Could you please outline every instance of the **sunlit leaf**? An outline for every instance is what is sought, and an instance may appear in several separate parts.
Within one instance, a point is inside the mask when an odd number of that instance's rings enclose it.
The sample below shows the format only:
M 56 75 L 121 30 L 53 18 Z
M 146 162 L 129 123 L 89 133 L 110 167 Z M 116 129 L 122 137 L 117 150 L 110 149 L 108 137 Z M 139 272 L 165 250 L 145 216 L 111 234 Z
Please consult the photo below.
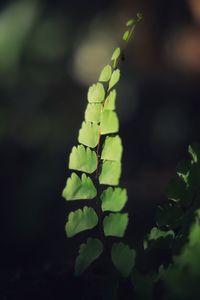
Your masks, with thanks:
M 78 139 L 79 143 L 83 144 L 92 148 L 96 147 L 98 143 L 99 133 L 99 129 L 98 125 L 87 122 L 83 122 L 82 125 L 81 130 L 80 128 Z
M 110 65 L 106 65 L 101 72 L 99 79 L 99 81 L 105 82 L 109 81 L 112 73 L 112 69 Z
M 97 166 L 97 157 L 96 153 L 89 148 L 87 147 L 86 149 L 83 145 L 79 145 L 78 147 L 73 146 L 69 159 L 69 169 L 72 169 L 84 172 L 91 174 L 92 173 L 96 170 Z
M 83 209 L 79 209 L 73 212 L 70 212 L 68 216 L 68 220 L 65 227 L 66 232 L 68 237 L 71 237 L 75 235 L 80 232 L 90 229 L 94 228 L 96 226 L 98 222 L 98 218 L 96 213 L 93 208 L 85 206 Z
M 123 39 L 124 41 L 128 41 L 129 37 L 129 33 L 130 33 L 128 29 L 123 35 Z
M 126 213 L 111 213 L 103 219 L 103 227 L 105 236 L 109 236 L 122 237 L 124 236 L 128 223 L 128 214 Z
M 134 24 L 135 24 L 135 20 L 133 19 L 131 19 L 127 21 L 126 26 L 130 26 Z
M 119 47 L 115 49 L 112 55 L 111 59 L 113 62 L 113 67 L 115 68 L 117 63 L 117 59 L 119 58 L 121 51 Z
M 117 60 L 119 58 L 120 54 L 120 52 L 121 52 L 119 47 L 115 49 L 112 55 L 111 60 Z
M 119 184 L 119 181 L 121 173 L 121 163 L 116 161 L 104 161 L 102 167 L 101 174 L 100 172 L 99 180 L 100 184 L 104 184 L 111 185 L 115 186 Z
M 119 121 L 116 112 L 109 110 L 103 110 L 103 112 L 101 114 L 101 122 L 100 120 L 101 133 L 102 135 L 111 133 L 115 133 L 118 132 L 119 128 Z
M 136 254 L 135 250 L 131 249 L 128 245 L 126 245 L 121 242 L 119 243 L 114 243 L 111 250 L 111 255 L 112 261 L 117 270 L 120 272 L 123 277 L 128 277 L 130 274 L 135 264 L 135 260 Z
M 100 122 L 101 108 L 101 104 L 92 103 L 88 103 L 85 113 L 85 118 L 86 122 L 100 123 L 98 122 Z
M 109 94 L 105 101 L 104 106 L 104 110 L 114 110 L 115 108 L 115 104 L 116 96 L 117 94 L 115 89 L 113 89 Z
M 120 71 L 121 70 L 117 69 L 115 70 L 114 70 L 112 74 L 110 79 L 109 84 L 108 90 L 109 90 L 116 85 L 120 78 Z
M 99 83 L 93 84 L 90 88 L 89 86 L 88 95 L 88 101 L 91 103 L 99 103 L 103 101 L 105 96 L 105 91 L 103 85 L 104 84 L 102 84 L 98 82 Z
M 87 242 L 80 245 L 79 254 L 76 259 L 75 266 L 75 275 L 78 276 L 82 274 L 91 264 L 94 261 L 100 256 L 103 250 L 103 246 L 101 241 L 99 239 L 93 238 L 88 238 Z
M 65 199 L 68 200 L 75 200 L 88 199 L 92 199 L 95 197 L 96 197 L 97 192 L 95 187 L 90 177 L 86 176 L 86 174 L 82 174 L 82 176 L 80 179 L 79 177 L 76 173 L 72 173 L 70 178 L 67 179 L 66 187 L 64 189 L 62 194 Z
M 116 188 L 108 187 L 107 189 L 103 191 L 101 195 L 102 207 L 102 211 L 108 211 L 117 212 L 121 211 L 124 207 L 127 201 L 127 193 L 126 189 Z
M 122 151 L 123 150 L 121 140 L 122 139 L 118 136 L 120 135 L 117 135 L 113 137 L 106 137 L 106 139 L 103 148 L 102 152 L 101 159 L 108 160 L 117 161 L 121 161 Z

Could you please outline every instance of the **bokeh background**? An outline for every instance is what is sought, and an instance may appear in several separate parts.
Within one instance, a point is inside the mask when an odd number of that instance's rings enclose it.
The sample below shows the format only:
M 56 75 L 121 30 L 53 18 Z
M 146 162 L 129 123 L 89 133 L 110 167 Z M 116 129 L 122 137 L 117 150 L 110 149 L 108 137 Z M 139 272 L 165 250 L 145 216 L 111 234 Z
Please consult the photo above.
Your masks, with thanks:
M 133 242 L 144 234 L 154 222 L 155 207 L 159 203 L 166 200 L 165 189 L 170 178 L 175 172 L 177 162 L 187 155 L 187 148 L 189 143 L 200 140 L 200 0 L 171 0 L 167 1 L 153 0 L 106 0 L 65 1 L 31 0 L 5 1 L 0 2 L 0 145 L 1 221 L 0 292 L 1 299 L 62 299 L 62 295 L 69 293 L 74 288 L 69 278 L 80 239 L 66 240 L 64 226 L 70 206 L 62 199 L 61 194 L 69 173 L 67 169 L 69 154 L 73 145 L 77 145 L 77 135 L 83 119 L 88 86 L 97 80 L 100 70 L 108 62 L 113 51 L 119 44 L 126 20 L 141 11 L 144 17 L 127 49 L 122 67 L 122 77 L 118 87 L 117 110 L 119 114 L 124 147 L 122 184 L 128 188 L 129 194 L 128 208 L 130 215 L 130 224 L 127 234 L 128 239 Z

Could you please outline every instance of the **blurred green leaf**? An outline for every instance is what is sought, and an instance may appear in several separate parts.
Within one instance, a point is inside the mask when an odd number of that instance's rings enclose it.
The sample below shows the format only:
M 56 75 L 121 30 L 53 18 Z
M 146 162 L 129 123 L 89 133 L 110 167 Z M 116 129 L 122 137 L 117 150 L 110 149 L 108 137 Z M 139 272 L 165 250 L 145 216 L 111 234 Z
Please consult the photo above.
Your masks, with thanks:
M 110 79 L 109 84 L 108 90 L 109 90 L 116 85 L 120 78 L 120 71 L 121 70 L 117 69 L 115 70 L 114 70 L 112 74 Z
M 125 33 L 124 31 L 123 38 L 123 40 L 126 41 L 128 41 L 130 32 L 129 31 L 128 29 Z
M 0 74 L 10 69 L 15 68 L 18 63 L 24 46 L 28 35 L 31 31 L 36 20 L 39 14 L 39 1 L 24 1 L 22 0 L 11 3 L 4 8 L 0 15 Z
M 133 19 L 131 19 L 127 21 L 126 26 L 130 26 L 136 23 L 137 22 Z
M 110 65 L 106 65 L 101 72 L 100 76 L 99 77 L 99 81 L 105 82 L 109 81 L 112 73 L 112 69 Z

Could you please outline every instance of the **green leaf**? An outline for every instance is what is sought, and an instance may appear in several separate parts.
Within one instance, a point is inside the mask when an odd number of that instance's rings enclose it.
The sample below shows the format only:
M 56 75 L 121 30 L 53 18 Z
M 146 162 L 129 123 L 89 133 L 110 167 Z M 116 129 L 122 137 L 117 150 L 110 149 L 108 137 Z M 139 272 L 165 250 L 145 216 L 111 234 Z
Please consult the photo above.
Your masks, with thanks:
M 101 114 L 101 124 L 100 122 L 101 133 L 102 135 L 107 134 L 114 133 L 118 132 L 119 128 L 119 121 L 116 112 L 109 110 L 104 110 Z
M 109 94 L 105 101 L 103 109 L 106 110 L 113 110 L 115 109 L 115 105 L 116 97 L 117 94 L 115 89 L 113 89 Z
M 101 241 L 99 239 L 93 238 L 88 238 L 87 242 L 80 245 L 79 254 L 76 259 L 75 266 L 75 275 L 78 276 L 82 274 L 91 264 L 94 261 L 100 256 L 103 250 L 103 246 Z
M 92 173 L 96 170 L 97 166 L 97 157 L 96 153 L 89 148 L 87 147 L 86 149 L 83 145 L 79 145 L 78 147 L 73 146 L 69 159 L 69 169 L 72 169 L 84 172 L 91 174 Z
M 149 234 L 148 234 L 146 239 L 144 241 L 144 249 L 146 249 L 151 250 L 154 245 L 154 248 L 163 249 L 172 247 L 171 246 L 171 244 L 175 236 L 174 232 L 171 230 L 165 231 L 161 230 L 156 227 L 153 227 Z M 156 247 L 155 245 L 156 243 Z
M 103 219 L 103 227 L 105 236 L 109 236 L 122 237 L 124 236 L 128 223 L 128 214 L 126 213 L 111 213 Z
M 123 39 L 124 41 L 128 41 L 130 32 L 129 31 L 128 29 L 123 35 Z
M 182 160 L 179 164 L 178 162 L 177 171 L 177 175 L 186 183 L 188 182 L 188 178 L 190 169 L 190 161 L 183 160 L 183 162 Z
M 120 55 L 121 51 L 119 47 L 115 49 L 112 55 L 111 60 L 115 60 L 114 61 L 118 59 Z
M 98 82 L 99 83 L 93 84 L 90 88 L 89 86 L 88 95 L 88 101 L 91 103 L 101 103 L 104 99 L 105 95 L 105 91 L 103 85 L 104 84 L 102 84 Z
M 103 191 L 101 195 L 102 207 L 102 211 L 110 211 L 117 212 L 121 211 L 124 207 L 127 201 L 127 193 L 126 189 L 116 188 L 108 187 L 107 189 Z
M 99 81 L 105 82 L 109 81 L 112 73 L 112 69 L 110 65 L 106 65 L 101 72 L 99 79 Z
M 128 277 L 130 274 L 135 264 L 135 260 L 136 254 L 135 250 L 131 249 L 128 245 L 126 245 L 121 242 L 119 243 L 114 243 L 111 250 L 111 255 L 112 261 L 117 270 L 120 272 L 123 277 Z
M 121 70 L 118 69 L 114 70 L 112 74 L 110 79 L 109 84 L 108 90 L 109 90 L 114 86 L 116 85 L 120 78 L 120 71 Z
M 136 23 L 137 22 L 133 19 L 131 19 L 127 21 L 126 26 L 130 26 Z
M 78 139 L 79 143 L 83 144 L 92 148 L 96 147 L 98 143 L 99 135 L 99 127 L 98 125 L 86 122 L 83 122 L 82 125 L 81 129 L 79 130 L 79 134 Z
M 119 184 L 119 181 L 121 173 L 121 163 L 116 161 L 104 161 L 102 167 L 101 173 L 99 177 L 99 180 L 100 184 L 114 185 L 115 186 Z
M 122 153 L 123 148 L 122 147 L 121 139 L 118 134 L 114 137 L 106 137 L 106 139 L 103 148 L 102 152 L 101 159 L 108 160 L 117 161 L 121 161 Z
M 98 222 L 98 218 L 96 213 L 93 208 L 85 206 L 83 209 L 79 209 L 73 212 L 70 212 L 68 216 L 68 220 L 65 227 L 66 232 L 68 237 L 71 237 L 75 235 L 80 232 L 90 229 L 94 228 L 96 226 Z
M 92 199 L 95 197 L 96 197 L 97 192 L 95 187 L 92 181 L 86 174 L 82 174 L 81 180 L 79 177 L 76 173 L 72 173 L 70 178 L 67 179 L 66 187 L 64 189 L 62 194 L 65 199 L 68 200 L 75 200 L 88 199 Z
M 113 62 L 113 67 L 115 68 L 117 63 L 117 59 L 119 58 L 121 51 L 119 47 L 115 49 L 112 55 L 111 59 Z
M 199 161 L 200 157 L 200 145 L 198 143 L 194 143 L 191 145 L 189 145 L 188 150 L 189 154 L 190 154 L 192 159 L 192 163 L 197 163 Z
M 92 103 L 88 103 L 85 113 L 85 118 L 86 122 L 100 123 L 98 122 L 100 122 L 101 108 L 101 104 Z
M 166 231 L 161 230 L 156 227 L 153 227 L 148 236 L 148 240 L 156 240 L 160 238 L 163 238 L 169 235 L 173 237 L 174 237 L 174 232 L 172 230 Z

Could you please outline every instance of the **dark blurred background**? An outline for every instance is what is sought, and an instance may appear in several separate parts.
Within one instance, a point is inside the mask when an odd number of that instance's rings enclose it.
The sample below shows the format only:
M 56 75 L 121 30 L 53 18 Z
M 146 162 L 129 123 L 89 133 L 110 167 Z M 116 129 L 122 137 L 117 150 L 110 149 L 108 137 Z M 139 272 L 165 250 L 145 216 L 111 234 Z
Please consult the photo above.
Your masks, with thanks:
M 122 77 L 118 87 L 117 108 L 121 124 L 120 132 L 124 146 L 122 185 L 128 188 L 129 196 L 128 209 L 131 217 L 127 236 L 132 243 L 146 232 L 154 222 L 155 205 L 166 200 L 165 189 L 170 178 L 175 172 L 177 162 L 186 156 L 188 144 L 200 139 L 200 0 L 171 0 L 167 1 L 153 0 L 126 0 L 76 1 L 20 0 L 18 1 L 1 1 L 0 6 L 0 134 L 1 230 L 1 242 L 0 299 L 39 299 L 42 294 L 44 299 L 61 299 L 62 285 L 70 290 L 70 283 L 63 284 L 64 276 L 55 283 L 56 277 L 49 282 L 43 274 L 59 274 L 68 270 L 70 274 L 77 251 L 80 238 L 66 239 L 64 227 L 71 206 L 64 201 L 61 195 L 68 174 L 68 157 L 73 145 L 77 145 L 77 135 L 83 119 L 88 86 L 97 80 L 100 70 L 108 62 L 113 51 L 119 44 L 126 20 L 141 11 L 144 17 L 127 49 L 122 67 Z M 51 288 L 56 290 L 54 297 Z M 48 296 L 47 288 L 52 294 Z

